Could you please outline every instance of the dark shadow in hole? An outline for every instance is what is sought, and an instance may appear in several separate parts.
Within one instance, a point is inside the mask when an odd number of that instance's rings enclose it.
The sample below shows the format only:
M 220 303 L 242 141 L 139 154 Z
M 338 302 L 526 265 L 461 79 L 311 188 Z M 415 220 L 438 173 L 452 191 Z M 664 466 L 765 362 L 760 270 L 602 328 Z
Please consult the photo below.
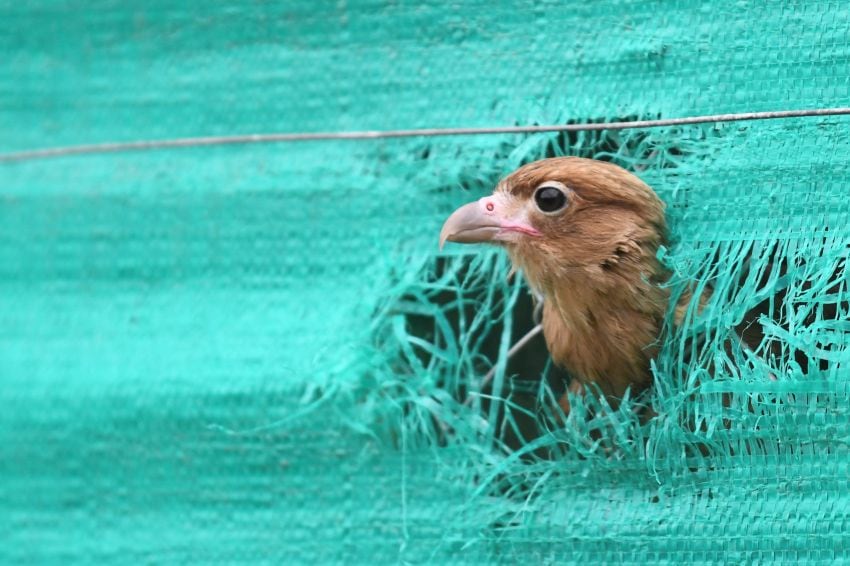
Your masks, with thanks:
M 508 360 L 503 390 L 494 392 L 492 380 L 483 390 L 483 395 L 507 401 L 498 403 L 496 428 L 499 441 L 512 450 L 518 449 L 542 433 L 540 422 L 540 389 L 543 384 L 551 391 L 550 397 L 559 398 L 564 394 L 569 378 L 566 372 L 551 364 L 544 338 L 540 333 Z M 628 168 L 675 167 L 678 158 L 689 154 L 689 150 L 669 145 L 657 146 L 649 130 L 626 131 L 596 131 L 561 131 L 549 136 L 542 148 L 531 152 L 520 164 L 544 158 L 572 155 L 613 162 Z M 534 305 L 530 292 L 523 292 L 513 307 L 512 343 L 518 340 L 534 327 L 533 313 Z M 474 170 L 467 176 L 463 174 L 457 185 L 438 187 L 435 192 L 455 192 L 458 185 L 464 189 L 480 190 L 484 186 L 495 186 L 498 181 L 497 167 L 489 171 Z M 438 341 L 436 326 L 429 315 L 407 314 L 408 333 L 431 343 Z M 499 322 L 489 327 L 477 352 L 482 359 L 494 364 L 498 357 L 503 325 Z M 452 291 L 441 291 L 428 296 L 431 303 L 440 306 L 451 326 L 457 330 L 461 313 L 453 305 L 457 298 Z M 631 114 L 606 118 L 568 120 L 565 124 L 620 122 L 656 118 L 661 115 L 639 115 Z M 436 384 L 450 391 L 457 401 L 463 402 L 470 393 L 465 384 L 459 384 L 452 390 L 453 384 Z M 505 143 L 494 157 L 494 163 L 504 162 L 516 147 Z M 437 257 L 430 277 L 437 279 L 445 272 L 445 258 Z M 417 348 L 416 353 L 424 367 L 430 363 L 431 353 Z M 427 144 L 415 155 L 425 161 L 433 155 Z M 467 319 L 475 315 L 474 300 L 462 308 Z M 477 375 L 484 375 L 491 367 L 478 360 L 475 370 Z M 493 400 L 484 397 L 481 404 L 483 412 L 489 413 Z M 444 437 L 438 437 L 439 442 L 446 441 Z
M 502 390 L 494 390 L 496 380 L 491 380 L 482 391 L 481 408 L 484 414 L 488 414 L 494 399 L 506 399 L 510 403 L 498 402 L 496 422 L 497 439 L 511 450 L 518 449 L 541 434 L 539 419 L 531 414 L 537 414 L 539 391 L 543 380 L 557 397 L 564 393 L 568 379 L 567 373 L 552 365 L 542 334 L 538 334 L 508 360 Z M 468 321 L 476 315 L 477 299 L 485 294 L 485 288 L 470 290 L 469 300 L 459 309 L 456 292 L 447 290 L 437 291 L 428 296 L 429 303 L 440 307 L 448 322 L 456 332 L 459 327 L 461 315 Z M 489 326 L 476 353 L 483 359 L 475 367 L 478 377 L 487 373 L 498 358 L 504 322 L 496 321 Z M 522 291 L 513 306 L 511 338 L 514 342 L 534 328 L 534 302 L 530 292 Z M 425 314 L 407 313 L 406 320 L 408 333 L 427 342 L 439 344 L 442 338 L 433 318 Z M 466 402 L 471 392 L 463 381 L 455 387 L 441 379 L 435 385 L 450 392 L 458 403 Z M 437 256 L 430 276 L 436 280 L 444 275 L 448 261 L 458 261 Z M 418 347 L 415 352 L 423 366 L 427 367 L 431 360 L 432 354 Z M 457 271 L 457 280 L 463 280 L 469 271 L 469 261 Z M 500 302 L 507 297 L 497 296 L 495 302 Z M 402 296 L 401 301 L 414 299 Z M 439 437 L 441 444 L 447 439 Z M 499 296 L 504 292 L 497 289 Z
M 699 152 L 704 137 L 712 135 L 706 131 L 673 144 L 668 136 L 653 130 L 637 130 L 621 131 L 601 130 L 597 131 L 565 131 L 549 134 L 519 161 L 519 165 L 539 159 L 569 155 L 608 161 L 639 172 L 647 168 L 674 168 L 684 159 Z M 547 386 L 555 399 L 565 392 L 568 377 L 565 372 L 551 365 L 543 336 L 539 335 L 508 361 L 504 386 L 501 391 L 494 391 L 492 381 L 482 393 L 508 402 L 499 402 L 496 426 L 500 441 L 510 449 L 519 449 L 542 432 L 539 422 L 540 402 L 538 393 L 541 385 Z M 474 167 L 459 175 L 457 184 L 436 187 L 435 192 L 456 192 L 458 186 L 478 192 L 496 185 L 499 179 L 500 169 L 509 158 L 514 159 L 513 153 L 517 146 L 513 144 L 503 144 L 496 150 L 491 167 L 487 165 Z M 481 359 L 476 359 L 475 375 L 484 375 L 498 356 L 502 330 L 501 323 L 495 323 L 485 331 L 480 348 L 475 349 Z M 533 302 L 529 293 L 524 292 L 513 307 L 512 343 L 525 335 L 533 326 Z M 406 313 L 407 332 L 432 344 L 439 341 L 439 333 L 431 316 L 412 313 Z M 451 326 L 457 330 L 461 314 L 454 305 L 458 297 L 451 290 L 429 293 L 428 301 L 440 307 Z M 657 118 L 662 116 L 630 114 L 606 118 L 568 120 L 566 124 L 618 122 Z M 460 403 L 470 394 L 466 383 L 437 383 Z M 446 259 L 438 257 L 426 277 L 437 279 L 444 273 Z M 418 159 L 427 160 L 435 157 L 430 145 L 426 144 L 415 154 Z M 432 354 L 423 349 L 416 349 L 416 354 L 424 366 L 428 366 Z M 475 315 L 474 300 L 463 306 L 463 314 L 468 319 Z M 445 441 L 446 429 L 436 426 L 439 442 Z M 482 399 L 482 411 L 489 412 L 492 400 Z

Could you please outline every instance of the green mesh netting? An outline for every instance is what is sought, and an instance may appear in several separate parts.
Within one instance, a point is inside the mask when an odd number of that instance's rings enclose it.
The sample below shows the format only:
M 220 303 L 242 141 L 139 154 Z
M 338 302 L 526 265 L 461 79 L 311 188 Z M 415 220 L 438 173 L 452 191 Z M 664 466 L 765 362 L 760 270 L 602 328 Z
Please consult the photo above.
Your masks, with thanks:
M 0 563 L 269 562 L 273 563 L 834 562 L 850 558 L 848 283 L 850 118 L 819 118 L 611 132 L 210 147 L 0 163 Z M 600 121 L 845 105 L 850 97 L 850 12 L 837 2 L 464 2 L 60 2 L 0 2 L 0 151 L 112 141 L 277 131 L 316 131 Z M 691 309 L 680 327 L 665 327 L 653 390 L 612 409 L 596 398 L 578 399 L 565 423 L 549 413 L 564 384 L 538 340 L 508 360 L 508 349 L 534 324 L 530 297 L 520 278 L 509 280 L 507 259 L 493 250 L 453 247 L 437 253 L 438 227 L 454 206 L 489 192 L 497 178 L 529 160 L 563 153 L 612 160 L 638 173 L 667 202 L 673 242 L 663 252 L 673 295 L 708 285 L 715 289 L 705 310 Z M 731 331 L 762 300 L 771 306 L 759 320 L 766 337 L 753 351 L 729 348 Z

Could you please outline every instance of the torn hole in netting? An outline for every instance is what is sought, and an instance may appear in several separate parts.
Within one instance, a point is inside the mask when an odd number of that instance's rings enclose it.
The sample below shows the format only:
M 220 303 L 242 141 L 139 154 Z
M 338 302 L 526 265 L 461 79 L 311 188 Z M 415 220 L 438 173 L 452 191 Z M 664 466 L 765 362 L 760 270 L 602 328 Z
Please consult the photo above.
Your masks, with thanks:
M 552 367 L 540 336 L 515 357 L 506 357 L 511 345 L 533 325 L 533 301 L 521 280 L 508 281 L 509 263 L 499 251 L 481 248 L 460 254 L 434 255 L 416 267 L 400 266 L 394 290 L 376 323 L 375 341 L 388 358 L 383 391 L 401 413 L 403 430 L 434 445 L 464 444 L 499 455 L 481 458 L 479 479 L 506 492 L 528 490 L 530 479 L 551 472 L 554 458 L 560 471 L 596 466 L 613 470 L 643 468 L 657 479 L 730 466 L 739 458 L 763 457 L 794 446 L 828 444 L 831 450 L 844 450 L 836 434 L 850 434 L 843 403 L 847 386 L 839 369 L 847 364 L 846 236 L 839 228 L 829 237 L 751 235 L 705 234 L 702 240 L 679 241 L 675 222 L 664 260 L 672 275 L 666 285 L 672 295 L 658 357 L 653 361 L 654 385 L 646 397 L 625 400 L 615 410 L 595 395 L 572 399 L 572 410 L 566 421 L 553 410 L 568 378 Z M 503 174 L 538 158 L 568 154 L 611 160 L 631 170 L 676 170 L 682 164 L 705 166 L 719 131 L 699 129 L 691 131 L 595 133 L 589 132 L 531 136 L 517 147 L 503 147 L 490 162 L 456 182 L 477 197 L 488 193 Z M 798 428 L 795 415 L 817 413 L 825 428 Z M 680 192 L 677 206 L 689 207 L 687 190 Z M 487 387 L 480 387 L 481 379 L 496 368 Z M 643 405 L 651 405 L 652 419 L 642 417 Z M 668 188 L 654 184 L 663 196 Z
M 506 257 L 491 249 L 479 248 L 460 255 L 449 254 L 431 257 L 410 280 L 409 267 L 400 269 L 397 280 L 408 279 L 406 286 L 397 286 L 385 310 L 385 324 L 379 324 L 376 339 L 380 349 L 399 351 L 387 367 L 397 392 L 404 398 L 405 424 L 430 441 L 440 444 L 460 439 L 495 446 L 507 453 L 519 452 L 525 457 L 550 457 L 566 450 L 587 456 L 612 452 L 614 437 L 620 444 L 629 444 L 622 421 L 624 417 L 632 429 L 638 421 L 636 406 L 625 402 L 614 426 L 620 432 L 605 431 L 614 412 L 603 399 L 573 400 L 575 407 L 568 418 L 582 423 L 571 423 L 569 429 L 585 436 L 567 439 L 553 433 L 563 428 L 565 416 L 559 412 L 558 400 L 564 393 L 569 376 L 552 365 L 542 336 L 538 335 L 514 355 L 507 355 L 514 343 L 534 327 L 534 300 L 520 279 L 508 281 L 509 266 Z M 565 155 L 577 155 L 615 162 L 632 170 L 676 168 L 685 156 L 705 154 L 710 130 L 696 127 L 682 144 L 678 131 L 638 131 L 560 132 L 530 136 L 517 146 L 502 145 L 481 167 L 463 167 L 455 185 L 474 193 L 489 193 L 503 174 L 536 159 Z M 419 161 L 437 158 L 428 144 L 413 152 Z M 434 190 L 438 193 L 460 193 L 444 185 Z M 623 116 L 617 120 L 631 120 L 639 116 Z

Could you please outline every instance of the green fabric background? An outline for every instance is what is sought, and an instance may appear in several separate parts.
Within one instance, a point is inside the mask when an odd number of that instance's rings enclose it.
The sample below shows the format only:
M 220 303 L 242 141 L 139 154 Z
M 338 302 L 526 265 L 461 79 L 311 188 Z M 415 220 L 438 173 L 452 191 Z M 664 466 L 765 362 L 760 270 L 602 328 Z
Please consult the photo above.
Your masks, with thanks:
M 85 156 L 0 164 L 0 559 L 4 563 L 514 563 L 846 561 L 850 553 L 850 467 L 846 356 L 835 362 L 829 376 L 804 390 L 829 394 L 782 414 L 771 424 L 777 448 L 679 467 L 676 439 L 667 441 L 668 454 L 553 463 L 544 498 L 524 503 L 479 490 L 476 469 L 498 456 L 464 445 L 433 446 L 385 399 L 363 394 L 388 366 L 376 339 L 376 315 L 397 279 L 414 280 L 435 253 L 440 223 L 452 206 L 484 191 L 491 180 L 511 167 L 511 149 L 538 138 L 484 137 L 234 146 Z M 0 152 L 111 141 L 262 132 L 482 126 L 838 106 L 850 103 L 850 11 L 839 2 L 640 1 L 538 2 L 356 0 L 329 2 L 0 1 Z M 740 239 L 813 242 L 827 223 L 839 249 L 847 239 L 849 119 L 835 118 L 752 123 L 649 133 L 668 146 L 683 138 L 695 157 L 676 169 L 649 169 L 642 174 L 669 203 L 678 241 L 688 250 Z M 665 439 L 664 420 L 650 435 Z

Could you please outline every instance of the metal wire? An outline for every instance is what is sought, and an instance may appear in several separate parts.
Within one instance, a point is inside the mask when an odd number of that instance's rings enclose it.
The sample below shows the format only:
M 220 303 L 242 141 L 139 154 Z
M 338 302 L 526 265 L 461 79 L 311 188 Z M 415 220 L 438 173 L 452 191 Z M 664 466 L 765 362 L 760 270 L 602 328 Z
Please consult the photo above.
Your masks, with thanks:
M 790 118 L 850 115 L 850 107 L 719 114 L 679 118 L 596 123 L 491 127 L 403 129 L 395 130 L 250 134 L 227 136 L 212 136 L 90 144 L 0 153 L 0 162 L 15 162 L 69 156 L 176 148 L 263 143 L 272 143 L 335 140 L 368 140 L 394 138 L 528 133 L 615 130 L 661 127 L 721 122 L 748 121 Z

